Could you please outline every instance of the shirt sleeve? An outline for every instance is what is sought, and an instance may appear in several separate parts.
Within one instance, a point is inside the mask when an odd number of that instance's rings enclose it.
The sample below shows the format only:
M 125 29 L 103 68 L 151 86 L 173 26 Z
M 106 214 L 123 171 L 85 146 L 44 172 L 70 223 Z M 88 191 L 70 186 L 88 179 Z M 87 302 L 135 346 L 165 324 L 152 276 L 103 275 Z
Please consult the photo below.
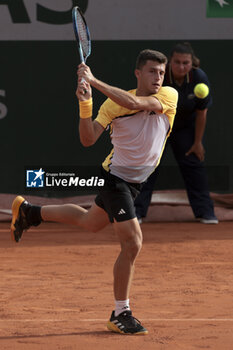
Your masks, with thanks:
M 116 106 L 114 106 L 114 102 L 109 99 L 107 99 L 101 106 L 98 112 L 98 114 L 95 120 L 101 125 L 105 128 L 110 124 L 114 118 L 114 115 L 113 110 L 116 109 Z M 111 107 L 112 105 L 112 109 Z
M 178 99 L 178 92 L 174 88 L 167 86 L 164 87 L 161 87 L 160 91 L 155 95 L 154 96 L 158 99 L 162 106 L 162 113 L 166 115 L 168 118 L 171 129 L 173 125 L 176 112 L 177 105 Z
M 111 124 L 113 120 L 117 117 L 134 114 L 135 113 L 139 111 L 134 110 L 130 110 L 126 108 L 122 107 L 108 98 L 101 106 L 95 119 L 97 122 L 105 128 L 110 124 Z M 133 89 L 131 93 L 135 93 Z

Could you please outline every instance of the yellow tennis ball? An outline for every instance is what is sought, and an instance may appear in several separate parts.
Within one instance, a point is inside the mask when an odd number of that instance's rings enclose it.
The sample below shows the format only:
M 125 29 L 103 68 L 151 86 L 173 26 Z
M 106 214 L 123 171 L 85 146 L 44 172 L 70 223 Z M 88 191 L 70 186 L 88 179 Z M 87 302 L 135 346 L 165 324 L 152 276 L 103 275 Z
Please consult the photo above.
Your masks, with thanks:
M 202 83 L 197 84 L 194 88 L 194 92 L 195 96 L 201 99 L 203 99 L 207 97 L 209 93 L 209 88 L 206 84 Z

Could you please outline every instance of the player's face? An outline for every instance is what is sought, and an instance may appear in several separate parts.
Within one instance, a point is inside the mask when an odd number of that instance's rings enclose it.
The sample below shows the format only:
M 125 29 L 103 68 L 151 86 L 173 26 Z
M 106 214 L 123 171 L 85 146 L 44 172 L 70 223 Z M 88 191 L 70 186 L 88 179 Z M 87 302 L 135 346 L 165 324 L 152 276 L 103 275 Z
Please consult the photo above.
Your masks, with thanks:
M 192 58 L 191 54 L 186 54 L 174 52 L 172 57 L 171 58 L 170 62 L 171 68 L 174 78 L 178 78 L 176 79 L 182 78 L 191 70 L 192 66 Z
M 135 74 L 138 80 L 138 90 L 144 95 L 149 95 L 158 93 L 163 83 L 165 71 L 165 64 L 162 64 L 158 62 L 150 60 L 148 60 L 144 66 L 140 69 L 135 69 Z

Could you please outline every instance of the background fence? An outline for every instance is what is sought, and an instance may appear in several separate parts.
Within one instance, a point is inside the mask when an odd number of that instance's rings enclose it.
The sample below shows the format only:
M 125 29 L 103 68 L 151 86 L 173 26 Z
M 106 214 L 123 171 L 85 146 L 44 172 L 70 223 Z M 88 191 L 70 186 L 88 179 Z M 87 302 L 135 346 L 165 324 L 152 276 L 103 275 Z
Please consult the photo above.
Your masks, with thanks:
M 29 167 L 54 166 L 98 166 L 104 159 L 111 147 L 107 131 L 94 146 L 85 149 L 80 143 L 78 133 L 78 107 L 75 95 L 76 83 L 76 69 L 78 62 L 76 43 L 70 34 L 72 23 L 63 24 L 65 39 L 45 40 L 42 34 L 43 40 L 29 40 L 30 26 L 26 32 L 24 26 L 21 38 L 14 40 L 16 33 L 8 39 L 5 26 L 0 38 L 0 47 L 1 51 L 0 62 L 0 193 L 25 193 L 25 169 Z M 201 62 L 201 66 L 208 76 L 212 87 L 213 105 L 209 111 L 205 140 L 207 169 L 211 191 L 229 193 L 233 191 L 233 142 L 232 94 L 233 58 L 232 39 L 228 38 L 233 19 L 226 19 L 220 30 L 224 39 L 209 39 L 207 35 L 212 35 L 210 29 L 204 25 L 203 40 L 198 30 L 196 35 L 197 39 L 192 39 L 194 35 L 190 35 L 192 45 Z M 177 38 L 162 40 L 147 40 L 149 28 L 145 29 L 144 40 L 128 40 L 124 39 L 118 40 L 95 40 L 93 13 L 96 1 L 82 2 L 87 9 L 86 15 L 89 20 L 93 38 L 91 55 L 88 62 L 97 78 L 128 90 L 137 86 L 134 75 L 135 59 L 140 50 L 147 48 L 156 49 L 168 54 L 174 43 L 183 39 L 188 40 L 182 24 L 177 23 Z M 183 188 L 183 183 L 175 161 L 168 147 L 161 164 L 161 173 L 156 188 L 160 189 Z M 0 6 L 0 18 L 3 12 L 9 28 L 14 32 L 16 27 L 9 15 L 7 6 Z M 94 90 L 94 114 L 96 114 L 100 105 L 105 99 L 102 95 Z M 203 2 L 197 1 L 194 7 L 196 12 L 199 3 L 199 11 L 203 10 Z M 30 2 L 24 1 L 25 8 L 32 6 Z M 133 12 L 128 20 L 137 25 L 133 19 Z M 187 31 L 192 31 L 186 18 Z M 148 0 L 148 5 L 155 6 L 156 1 L 152 2 Z M 118 28 L 114 25 L 115 31 L 120 29 L 121 24 L 119 19 Z M 56 24 L 46 24 L 50 30 Z M 158 18 L 156 18 L 154 27 L 158 27 Z M 124 5 L 130 10 L 126 5 L 132 2 L 127 0 Z M 203 24 L 207 20 L 204 13 Z M 31 37 L 36 35 L 32 29 Z M 104 35 L 97 31 L 98 37 Z M 117 7 L 118 0 L 112 5 Z M 136 1 L 134 6 L 142 2 Z M 201 15 L 197 23 L 201 22 Z M 65 28 L 69 28 L 68 35 Z M 173 174 L 171 184 L 171 170 Z M 183 1 L 178 2 L 181 6 Z M 228 31 L 224 30 L 227 25 Z

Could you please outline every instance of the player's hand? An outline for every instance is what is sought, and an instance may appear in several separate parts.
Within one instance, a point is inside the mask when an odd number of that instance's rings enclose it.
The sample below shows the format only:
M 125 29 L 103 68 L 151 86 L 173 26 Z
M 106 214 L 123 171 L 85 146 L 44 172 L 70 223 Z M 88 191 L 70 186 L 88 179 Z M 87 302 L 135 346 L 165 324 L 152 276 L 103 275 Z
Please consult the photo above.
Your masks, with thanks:
M 76 90 L 76 94 L 77 98 L 81 101 L 84 101 L 90 99 L 92 96 L 92 89 L 89 83 L 88 83 L 84 80 L 81 78 L 79 78 L 78 81 L 77 89 Z
M 192 146 L 185 155 L 188 156 L 192 153 L 194 153 L 196 156 L 200 161 L 204 161 L 205 157 L 205 150 L 203 146 L 202 142 L 197 142 L 199 143 L 194 143 Z
M 91 83 L 94 79 L 94 77 L 90 69 L 85 63 L 81 63 L 78 67 L 78 69 L 77 73 L 79 78 L 83 78 L 87 83 L 91 84 Z

